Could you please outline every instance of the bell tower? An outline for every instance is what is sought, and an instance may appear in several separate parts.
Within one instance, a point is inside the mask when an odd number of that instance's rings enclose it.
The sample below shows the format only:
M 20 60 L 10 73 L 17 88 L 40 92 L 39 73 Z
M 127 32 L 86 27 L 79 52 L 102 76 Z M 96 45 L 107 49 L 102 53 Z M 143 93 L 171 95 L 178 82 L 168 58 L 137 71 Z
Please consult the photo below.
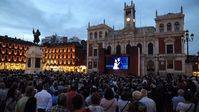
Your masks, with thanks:
M 124 6 L 124 28 L 130 28 L 135 29 L 135 11 L 136 13 L 135 9 L 135 5 L 132 0 L 130 5 L 125 4 L 127 3 L 125 1 Z

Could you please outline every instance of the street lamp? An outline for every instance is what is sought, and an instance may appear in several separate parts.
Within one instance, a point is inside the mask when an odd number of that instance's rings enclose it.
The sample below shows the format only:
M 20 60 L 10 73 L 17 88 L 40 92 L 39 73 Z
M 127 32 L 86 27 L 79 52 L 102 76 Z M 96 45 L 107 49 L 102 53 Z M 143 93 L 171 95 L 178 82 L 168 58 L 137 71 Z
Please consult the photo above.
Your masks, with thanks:
M 189 60 L 189 42 L 192 42 L 194 37 L 194 34 L 193 33 L 191 34 L 190 35 L 188 30 L 185 31 L 185 35 L 184 39 L 187 45 L 187 57 L 186 61 L 188 64 Z

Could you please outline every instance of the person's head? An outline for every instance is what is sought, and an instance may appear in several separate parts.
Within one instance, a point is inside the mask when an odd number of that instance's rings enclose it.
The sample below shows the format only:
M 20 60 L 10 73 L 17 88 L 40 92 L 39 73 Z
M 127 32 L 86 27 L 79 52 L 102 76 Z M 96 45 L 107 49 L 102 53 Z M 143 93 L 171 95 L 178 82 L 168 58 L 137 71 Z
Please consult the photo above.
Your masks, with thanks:
M 84 100 L 82 95 L 78 94 L 76 96 L 72 98 L 72 102 L 73 110 L 77 110 L 82 108 L 84 104 Z
M 0 82 L 0 89 L 5 89 L 5 87 L 6 87 L 4 82 Z
M 38 91 L 41 91 L 43 88 L 43 84 L 40 82 L 37 87 Z
M 141 92 L 136 90 L 136 91 L 133 92 L 132 95 L 133 100 L 139 100 L 140 99 L 142 95 Z
M 129 100 L 130 99 L 129 96 L 131 97 L 132 96 L 128 93 L 130 92 L 124 91 L 123 91 L 121 95 L 121 99 L 125 101 Z
M 33 96 L 34 92 L 34 87 L 32 86 L 27 86 L 25 90 L 25 95 L 29 97 Z
M 184 95 L 184 97 L 185 101 L 191 102 L 190 101 L 192 100 L 192 96 L 190 92 L 188 91 L 186 91 Z
M 66 107 L 67 97 L 64 93 L 60 93 L 62 94 L 58 95 L 58 105 L 65 107 Z
M 99 105 L 101 100 L 101 98 L 99 94 L 99 93 L 96 92 L 92 94 L 91 99 L 91 103 L 94 105 Z
M 105 91 L 104 96 L 107 100 L 110 100 L 114 98 L 114 94 L 112 89 L 111 88 L 107 88 Z
M 179 96 L 183 96 L 184 94 L 184 90 L 183 89 L 179 89 L 177 92 L 177 93 Z
M 143 97 L 147 96 L 148 92 L 146 89 L 142 89 L 141 92 L 142 97 Z

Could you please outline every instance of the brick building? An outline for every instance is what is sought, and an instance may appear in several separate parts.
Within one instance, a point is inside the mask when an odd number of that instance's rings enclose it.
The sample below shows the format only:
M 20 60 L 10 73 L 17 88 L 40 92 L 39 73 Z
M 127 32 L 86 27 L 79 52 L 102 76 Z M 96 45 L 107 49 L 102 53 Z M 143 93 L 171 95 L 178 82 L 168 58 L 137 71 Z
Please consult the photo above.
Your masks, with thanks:
M 114 56 L 127 56 L 129 61 L 128 70 L 118 70 L 119 73 L 139 75 L 143 75 L 152 73 L 155 74 L 165 74 L 169 73 L 178 74 L 185 74 L 185 63 L 184 42 L 183 40 L 185 31 L 184 30 L 184 19 L 185 15 L 184 15 L 182 6 L 180 11 L 176 13 L 170 13 L 162 15 L 158 15 L 157 10 L 155 20 L 156 25 L 154 26 L 136 27 L 135 24 L 136 20 L 135 19 L 136 14 L 135 5 L 132 1 L 130 5 L 124 4 L 124 28 L 120 29 L 121 30 L 116 30 L 107 25 L 104 20 L 103 24 L 93 25 L 88 25 L 87 59 L 88 72 L 92 72 L 97 71 L 95 72 L 109 73 L 116 72 L 113 70 L 108 70 L 106 67 L 106 61 L 107 57 Z

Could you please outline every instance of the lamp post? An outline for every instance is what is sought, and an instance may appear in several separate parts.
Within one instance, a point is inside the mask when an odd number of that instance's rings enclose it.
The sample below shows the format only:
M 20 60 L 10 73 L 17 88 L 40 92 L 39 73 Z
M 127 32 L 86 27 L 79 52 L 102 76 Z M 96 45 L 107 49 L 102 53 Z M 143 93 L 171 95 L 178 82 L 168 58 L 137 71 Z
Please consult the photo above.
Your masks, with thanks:
M 184 39 L 187 45 L 187 57 L 186 61 L 188 64 L 189 60 L 189 42 L 192 42 L 193 40 L 194 34 L 192 32 L 190 35 L 188 30 L 186 30 L 185 33 Z

